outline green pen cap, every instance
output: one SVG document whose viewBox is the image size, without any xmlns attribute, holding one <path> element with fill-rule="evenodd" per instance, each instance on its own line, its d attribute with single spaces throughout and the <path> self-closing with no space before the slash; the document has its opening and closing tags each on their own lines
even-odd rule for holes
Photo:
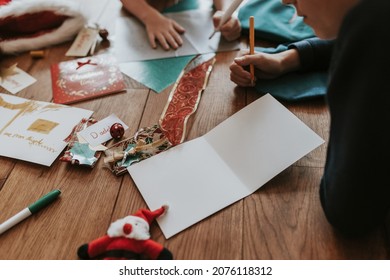
<svg viewBox="0 0 390 280">
<path fill-rule="evenodd" d="M 57 189 L 58 190 L 54 190 L 45 195 L 32 204 L 28 206 L 28 208 L 32 214 L 36 213 L 40 210 L 45 207 L 56 199 L 61 193 L 61 191 Z"/>
</svg>

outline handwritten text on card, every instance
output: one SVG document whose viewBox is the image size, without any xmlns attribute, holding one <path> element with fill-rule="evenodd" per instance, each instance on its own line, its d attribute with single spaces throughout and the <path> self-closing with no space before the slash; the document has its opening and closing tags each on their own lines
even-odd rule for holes
<svg viewBox="0 0 390 280">
<path fill-rule="evenodd" d="M 123 126 L 125 130 L 129 127 L 115 115 L 113 114 L 112 114 L 106 118 L 87 128 L 79 132 L 79 135 L 84 139 L 92 146 L 96 146 L 105 142 L 111 139 L 112 137 L 110 134 L 110 130 L 111 126 L 115 123 L 121 123 Z"/>
</svg>

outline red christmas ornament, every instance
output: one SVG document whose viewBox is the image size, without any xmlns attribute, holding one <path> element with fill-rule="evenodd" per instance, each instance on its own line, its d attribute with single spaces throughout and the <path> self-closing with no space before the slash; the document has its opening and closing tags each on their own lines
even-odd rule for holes
<svg viewBox="0 0 390 280">
<path fill-rule="evenodd" d="M 118 123 L 114 123 L 111 127 L 110 130 L 110 135 L 115 139 L 119 139 L 123 137 L 124 133 L 124 128 L 122 124 Z"/>
</svg>

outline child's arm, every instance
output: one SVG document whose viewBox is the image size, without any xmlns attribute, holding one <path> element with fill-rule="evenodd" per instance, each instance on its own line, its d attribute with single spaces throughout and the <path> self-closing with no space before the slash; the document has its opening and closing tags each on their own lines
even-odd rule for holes
<svg viewBox="0 0 390 280">
<path fill-rule="evenodd" d="M 145 0 L 121 0 L 124 8 L 129 12 L 139 19 L 145 26 L 148 37 L 150 44 L 153 48 L 157 47 L 156 41 L 158 41 L 164 49 L 168 50 L 171 48 L 177 49 L 183 42 L 180 35 L 186 30 L 176 22 L 162 15 L 159 11 L 154 8 Z"/>
<path fill-rule="evenodd" d="M 332 53 L 334 41 L 330 40 L 322 40 L 318 38 L 310 38 L 297 42 L 293 43 L 288 46 L 288 50 L 281 52 L 272 54 L 264 53 L 257 53 L 253 55 L 246 54 L 236 58 L 230 67 L 231 73 L 230 77 L 233 82 L 240 86 L 253 86 L 249 71 L 246 69 L 248 65 L 253 64 L 255 68 L 255 74 L 256 78 L 265 79 L 272 79 L 280 76 L 286 73 L 296 71 L 303 71 L 324 70 L 328 69 Z"/>
</svg>

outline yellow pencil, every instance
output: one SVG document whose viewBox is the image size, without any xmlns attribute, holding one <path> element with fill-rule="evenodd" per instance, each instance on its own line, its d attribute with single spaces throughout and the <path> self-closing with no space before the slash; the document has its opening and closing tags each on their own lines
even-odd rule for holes
<svg viewBox="0 0 390 280">
<path fill-rule="evenodd" d="M 249 21 L 249 36 L 250 54 L 253 55 L 254 53 L 255 33 L 254 30 L 254 17 L 252 16 L 250 16 Z M 252 64 L 250 64 L 251 83 L 253 86 L 255 77 L 254 74 L 254 65 Z"/>
</svg>

